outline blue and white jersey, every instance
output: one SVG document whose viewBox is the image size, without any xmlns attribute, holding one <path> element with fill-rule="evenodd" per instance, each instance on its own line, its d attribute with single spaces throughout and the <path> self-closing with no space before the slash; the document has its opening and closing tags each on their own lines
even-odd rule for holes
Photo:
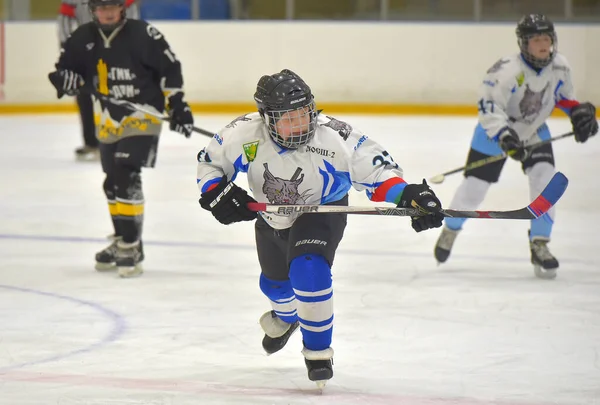
<svg viewBox="0 0 600 405">
<path fill-rule="evenodd" d="M 352 187 L 359 191 L 366 191 L 371 200 L 395 202 L 406 184 L 402 179 L 403 171 L 383 147 L 346 123 L 327 116 L 319 115 L 316 133 L 309 143 L 295 150 L 281 148 L 271 138 L 259 113 L 252 113 L 237 118 L 216 134 L 207 147 L 198 154 L 197 183 L 201 193 L 205 192 L 225 175 L 230 181 L 234 181 L 239 173 L 247 173 L 249 185 L 254 198 L 259 202 L 281 205 L 290 204 L 323 204 L 339 200 L 345 196 Z M 265 213 L 260 214 L 275 229 L 290 228 L 296 217 Z"/>
<path fill-rule="evenodd" d="M 569 64 L 563 55 L 557 54 L 551 64 L 538 72 L 530 67 L 523 59 L 519 53 L 499 59 L 487 72 L 481 85 L 479 94 L 478 109 L 479 122 L 491 139 L 497 137 L 504 128 L 509 127 L 515 130 L 523 142 L 530 143 L 536 135 L 536 131 L 548 119 L 555 107 L 559 107 L 569 114 L 571 107 L 576 104 Z"/>
</svg>

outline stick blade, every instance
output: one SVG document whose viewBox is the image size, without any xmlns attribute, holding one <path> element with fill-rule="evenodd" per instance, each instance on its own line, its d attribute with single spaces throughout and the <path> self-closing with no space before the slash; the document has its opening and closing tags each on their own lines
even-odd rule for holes
<svg viewBox="0 0 600 405">
<path fill-rule="evenodd" d="M 446 177 L 442 174 L 438 174 L 440 175 L 436 175 L 428 179 L 429 182 L 435 184 L 440 184 L 444 182 L 445 178 Z"/>
<path fill-rule="evenodd" d="M 526 208 L 537 218 L 548 212 L 558 201 L 562 196 L 566 190 L 568 185 L 568 178 L 562 173 L 557 171 L 550 181 L 539 196 Z"/>
</svg>

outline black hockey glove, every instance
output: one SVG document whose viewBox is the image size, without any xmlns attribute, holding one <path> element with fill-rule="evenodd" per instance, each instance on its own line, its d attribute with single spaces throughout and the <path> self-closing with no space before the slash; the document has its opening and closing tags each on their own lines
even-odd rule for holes
<svg viewBox="0 0 600 405">
<path fill-rule="evenodd" d="M 433 228 L 441 227 L 444 217 L 441 211 L 442 207 L 440 201 L 424 179 L 422 184 L 408 184 L 404 189 L 400 200 L 397 206 L 400 208 L 417 208 L 424 214 L 411 217 L 413 229 L 417 232 Z"/>
<path fill-rule="evenodd" d="M 169 101 L 170 129 L 182 134 L 187 138 L 191 137 L 194 120 L 191 109 L 187 103 L 183 101 L 181 94 L 179 94 L 172 97 Z"/>
<path fill-rule="evenodd" d="M 226 225 L 237 222 L 254 220 L 257 216 L 256 212 L 251 211 L 247 208 L 246 204 L 250 202 L 256 202 L 246 191 L 233 183 L 228 181 L 225 175 L 215 188 L 202 194 L 199 202 L 201 207 L 211 212 L 214 217 L 221 223 Z"/>
<path fill-rule="evenodd" d="M 78 94 L 80 89 L 83 87 L 84 83 L 82 76 L 72 71 L 68 70 L 59 70 L 50 73 L 48 77 L 50 81 L 57 91 L 57 96 L 60 100 L 64 95 L 74 96 Z"/>
<path fill-rule="evenodd" d="M 587 141 L 590 136 L 597 134 L 598 130 L 598 123 L 596 119 L 596 108 L 591 103 L 588 102 L 572 107 L 570 117 L 576 142 L 583 143 Z"/>
<path fill-rule="evenodd" d="M 525 147 L 520 140 L 517 133 L 511 128 L 506 128 L 501 133 L 499 137 L 499 145 L 504 152 L 510 157 L 515 160 L 523 162 L 529 157 L 530 151 L 527 149 Z"/>
</svg>

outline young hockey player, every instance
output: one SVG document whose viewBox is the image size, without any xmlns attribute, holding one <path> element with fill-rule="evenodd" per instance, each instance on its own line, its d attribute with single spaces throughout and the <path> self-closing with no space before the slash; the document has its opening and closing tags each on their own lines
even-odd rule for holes
<svg viewBox="0 0 600 405">
<path fill-rule="evenodd" d="M 479 105 L 479 122 L 475 130 L 467 160 L 467 165 L 478 160 L 505 152 L 512 158 L 520 162 L 524 173 L 528 176 L 530 193 L 532 198 L 538 195 L 555 173 L 553 149 L 550 143 L 531 150 L 525 147 L 551 137 L 546 121 L 556 106 L 567 112 L 571 121 L 576 142 L 584 143 L 598 131 L 595 107 L 588 102 L 579 103 L 575 99 L 569 64 L 564 56 L 558 52 L 558 42 L 553 23 L 542 14 L 525 15 L 519 22 L 516 31 L 520 53 L 499 59 L 488 71 L 481 86 Z M 463 180 L 450 204 L 450 208 L 467 210 L 476 209 L 483 200 L 491 184 L 497 182 L 506 159 L 465 171 Z M 559 262 L 548 249 L 554 218 L 554 207 L 546 215 L 531 221 L 529 236 L 531 259 L 536 276 L 546 279 L 555 279 Z M 434 250 L 435 257 L 440 264 L 448 259 L 454 242 L 466 219 L 462 218 L 447 218 Z"/>
<path fill-rule="evenodd" d="M 81 161 L 96 160 L 99 158 L 98 144 L 95 133 L 94 115 L 92 98 L 87 94 L 78 94 L 76 98 L 80 116 L 84 145 L 75 150 L 76 159 Z M 58 31 L 61 48 L 67 39 L 77 27 L 92 21 L 93 17 L 88 6 L 88 0 L 62 0 L 59 11 L 58 22 Z M 126 10 L 127 19 L 139 19 L 139 7 L 134 0 L 126 0 L 125 4 Z"/>
<path fill-rule="evenodd" d="M 238 118 L 225 127 L 198 156 L 198 186 L 201 192 L 200 205 L 223 224 L 256 220 L 255 229 L 257 252 L 261 270 L 259 286 L 273 308 L 259 319 L 265 334 L 262 344 L 268 355 L 281 350 L 292 333 L 300 326 L 304 346 L 303 351 L 309 379 L 322 385 L 333 376 L 332 362 L 333 294 L 331 271 L 336 250 L 343 236 L 347 214 L 336 213 L 287 216 L 262 212 L 258 215 L 247 207 L 247 203 L 257 201 L 274 204 L 323 204 L 348 205 L 348 193 L 351 188 L 366 192 L 372 201 L 386 201 L 401 207 L 421 207 L 424 215 L 412 217 L 412 226 L 417 232 L 442 225 L 441 203 L 424 180 L 422 184 L 407 184 L 403 178 L 403 171 L 384 148 L 349 124 L 321 114 L 317 109 L 310 87 L 295 73 L 287 70 L 260 78 L 254 98 L 259 111 Z M 254 199 L 233 182 L 239 173 L 246 173 Z"/>
<path fill-rule="evenodd" d="M 106 175 L 104 187 L 114 228 L 114 239 L 111 245 L 96 255 L 96 269 L 103 270 L 118 268 L 120 277 L 130 277 L 142 273 L 141 263 L 144 257 L 141 239 L 144 208 L 144 196 L 142 190 L 141 167 L 154 167 L 162 122 L 150 115 L 139 112 L 133 112 L 123 107 L 103 100 L 103 96 L 130 101 L 141 105 L 155 114 L 161 114 L 167 108 L 171 117 L 170 128 L 189 137 L 193 126 L 193 118 L 190 108 L 184 100 L 181 66 L 162 34 L 155 28 L 144 21 L 125 19 L 125 0 L 88 0 L 93 22 L 81 25 L 66 41 L 55 70 L 48 77 L 57 90 L 58 96 L 97 93 L 95 107 L 96 123 L 102 167 Z"/>
</svg>

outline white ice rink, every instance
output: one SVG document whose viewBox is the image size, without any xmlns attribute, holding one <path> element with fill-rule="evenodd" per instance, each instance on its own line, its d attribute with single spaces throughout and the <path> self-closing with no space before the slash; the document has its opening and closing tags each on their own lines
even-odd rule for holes
<svg viewBox="0 0 600 405">
<path fill-rule="evenodd" d="M 103 176 L 98 163 L 75 163 L 73 149 L 81 144 L 77 116 L 0 116 L 0 404 L 93 405 L 339 404 L 414 405 L 600 405 L 600 136 L 580 146 L 571 138 L 554 143 L 557 166 L 570 180 L 569 188 L 558 206 L 551 249 L 561 263 L 556 281 L 535 279 L 529 259 L 527 221 L 470 220 L 457 241 L 451 259 L 438 267 L 431 253 L 439 230 L 415 234 L 408 218 L 351 216 L 334 265 L 335 315 L 335 375 L 321 395 L 307 378 L 298 332 L 283 351 L 267 358 L 261 348 L 260 314 L 270 309 L 258 286 L 259 267 L 254 251 L 252 223 L 222 226 L 198 206 L 195 176 L 197 153 L 209 140 L 199 135 L 188 139 L 164 129 L 156 169 L 143 172 L 146 206 L 144 276 L 136 279 L 118 279 L 114 273 L 100 274 L 93 270 L 95 252 L 105 247 L 112 229 L 102 188 Z M 351 117 L 339 115 L 387 147 L 412 183 L 463 164 L 476 118 L 404 117 Z M 509 161 L 499 183 L 492 188 L 482 208 L 513 209 L 528 204 L 527 180 L 516 163 Z M 434 189 L 447 205 L 462 177 L 456 174 Z M 228 123 L 233 116 L 197 116 L 197 125 L 213 131 Z M 550 121 L 553 136 L 571 130 L 567 119 Z M 352 194 L 354 205 L 369 204 L 365 196 Z"/>
</svg>

